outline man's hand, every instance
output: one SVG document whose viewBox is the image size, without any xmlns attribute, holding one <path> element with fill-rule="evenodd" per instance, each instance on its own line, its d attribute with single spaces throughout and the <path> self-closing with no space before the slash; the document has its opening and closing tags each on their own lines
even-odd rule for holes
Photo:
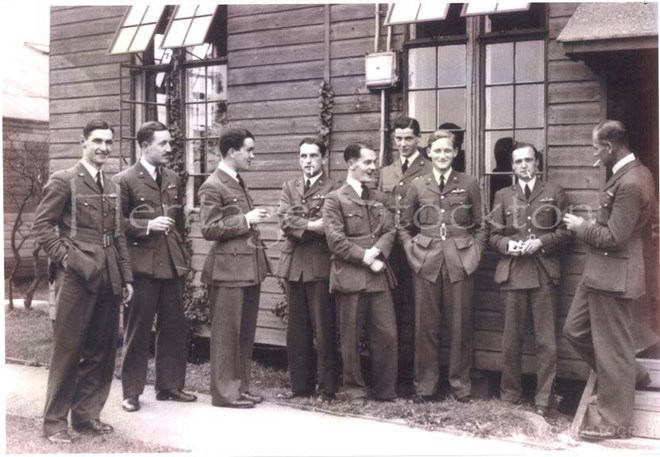
<svg viewBox="0 0 660 457">
<path fill-rule="evenodd" d="M 524 255 L 529 255 L 533 254 L 537 251 L 542 248 L 542 242 L 538 239 L 531 239 L 526 241 L 523 245 L 521 254 Z"/>
<path fill-rule="evenodd" d="M 314 221 L 309 221 L 306 228 L 307 230 L 312 231 L 319 234 L 324 234 L 324 230 L 325 226 L 323 219 L 322 218 Z"/>
<path fill-rule="evenodd" d="M 165 216 L 159 216 L 151 220 L 149 220 L 147 228 L 149 232 L 153 231 L 164 232 L 169 232 L 176 221 L 172 218 Z"/>
<path fill-rule="evenodd" d="M 517 256 L 521 255 L 522 247 L 521 243 L 519 241 L 509 240 L 508 243 L 507 250 L 507 254 L 513 256 Z"/>
<path fill-rule="evenodd" d="M 380 255 L 381 251 L 376 247 L 372 247 L 365 250 L 365 253 L 363 258 L 363 262 L 367 265 L 372 265 L 372 264 L 377 258 Z"/>
<path fill-rule="evenodd" d="M 576 232 L 580 226 L 586 222 L 583 218 L 569 213 L 568 213 L 563 216 L 562 220 L 566 226 L 568 230 Z"/>
<path fill-rule="evenodd" d="M 267 209 L 263 208 L 255 208 L 249 212 L 245 215 L 247 222 L 251 225 L 260 223 L 269 218 L 270 214 L 268 213 Z"/>
<path fill-rule="evenodd" d="M 128 305 L 132 298 L 134 293 L 134 291 L 133 287 L 131 283 L 127 283 L 125 287 L 123 288 L 122 293 L 122 299 L 121 303 L 124 307 L 128 307 Z"/>
<path fill-rule="evenodd" d="M 383 261 L 375 259 L 369 266 L 372 271 L 376 273 L 380 272 L 385 268 L 385 264 Z"/>
</svg>

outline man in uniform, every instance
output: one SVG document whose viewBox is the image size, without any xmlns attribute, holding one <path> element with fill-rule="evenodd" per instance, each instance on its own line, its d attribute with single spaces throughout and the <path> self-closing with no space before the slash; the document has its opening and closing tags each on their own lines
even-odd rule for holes
<svg viewBox="0 0 660 457">
<path fill-rule="evenodd" d="M 624 125 L 619 121 L 605 120 L 593 128 L 592 139 L 595 157 L 613 173 L 602 188 L 595 222 L 588 222 L 576 215 L 567 214 L 562 217 L 568 229 L 575 233 L 576 238 L 588 246 L 583 274 L 566 319 L 564 334 L 573 347 L 597 374 L 597 396 L 598 416 L 595 422 L 581 431 L 580 436 L 586 439 L 606 439 L 630 436 L 636 384 L 642 386 L 650 383 L 650 377 L 644 368 L 636 362 L 632 330 L 634 301 L 645 293 L 645 278 L 642 235 L 657 218 L 658 204 L 654 191 L 655 185 L 650 171 L 637 160 L 629 148 L 628 134 Z"/>
<path fill-rule="evenodd" d="M 503 400 L 517 404 L 522 401 L 521 368 L 521 349 L 523 345 L 528 309 L 532 313 L 537 355 L 537 381 L 535 401 L 535 412 L 545 418 L 549 414 L 552 400 L 552 391 L 557 368 L 555 328 L 556 312 L 558 304 L 558 288 L 561 275 L 559 254 L 571 239 L 571 234 L 561 223 L 561 215 L 565 213 L 568 203 L 563 188 L 537 179 L 540 154 L 532 144 L 518 143 L 512 152 L 512 169 L 518 180 L 517 184 L 502 189 L 495 194 L 493 210 L 489 215 L 491 246 L 503 256 L 496 267 L 495 282 L 500 285 L 502 302 L 504 307 L 503 364 L 500 392 Z"/>
<path fill-rule="evenodd" d="M 366 386 L 360 364 L 359 344 L 363 326 L 366 321 L 371 361 L 371 397 L 378 401 L 392 401 L 396 396 L 397 358 L 397 344 L 396 323 L 391 293 L 391 289 L 395 284 L 386 262 L 394 243 L 395 229 L 392 216 L 386 206 L 387 196 L 381 192 L 369 189 L 367 185 L 376 179 L 377 167 L 377 157 L 373 148 L 361 143 L 352 143 L 344 150 L 344 158 L 348 166 L 346 184 L 327 195 L 323 209 L 323 216 L 328 244 L 332 255 L 330 278 L 330 291 L 334 293 L 339 311 L 340 341 L 343 364 L 343 391 L 350 400 L 364 401 L 367 397 Z"/>
<path fill-rule="evenodd" d="M 209 299 L 211 319 L 211 396 L 213 406 L 240 408 L 250 408 L 264 399 L 260 396 L 250 392 L 250 363 L 255 337 L 261 284 L 270 269 L 257 226 L 270 216 L 265 208 L 254 208 L 252 199 L 239 172 L 247 171 L 254 157 L 254 136 L 246 129 L 228 129 L 219 139 L 219 148 L 222 159 L 214 173 L 208 177 L 199 190 L 202 235 L 207 240 L 214 241 L 204 264 L 201 281 L 209 285 Z"/>
<path fill-rule="evenodd" d="M 325 236 L 325 226 L 322 217 L 323 202 L 328 193 L 339 187 L 337 183 L 324 174 L 323 168 L 326 161 L 326 146 L 320 139 L 308 137 L 302 140 L 299 146 L 299 162 L 304 174 L 283 184 L 278 211 L 279 224 L 286 238 L 283 244 L 277 272 L 278 276 L 286 280 L 286 289 L 288 301 L 287 350 L 292 392 L 291 397 L 310 396 L 316 392 L 316 373 L 318 370 L 318 391 L 321 397 L 328 400 L 336 396 L 338 380 L 338 365 L 334 303 L 329 292 L 330 254 Z"/>
<path fill-rule="evenodd" d="M 472 331 L 473 273 L 477 268 L 487 240 L 487 229 L 481 226 L 482 212 L 481 196 L 478 181 L 474 178 L 452 169 L 452 162 L 458 153 L 455 134 L 445 130 L 438 130 L 429 137 L 429 155 L 433 164 L 433 172 L 412 183 L 404 201 L 404 209 L 399 232 L 408 261 L 412 270 L 415 300 L 415 402 L 431 401 L 436 397 L 439 380 L 441 341 L 441 320 L 444 315 L 449 332 L 448 336 L 450 344 L 448 373 L 451 396 L 461 402 L 471 401 Z"/>
<path fill-rule="evenodd" d="M 123 395 L 122 408 L 130 413 L 140 409 L 139 396 L 143 393 L 146 379 L 151 333 L 155 314 L 158 314 L 156 331 L 155 376 L 156 399 L 189 402 L 197 400 L 195 396 L 182 391 L 185 381 L 187 338 L 187 332 L 183 307 L 183 295 L 189 260 L 182 236 L 185 225 L 183 207 L 183 191 L 179 177 L 175 172 L 164 167 L 170 161 L 171 149 L 171 136 L 165 125 L 154 120 L 142 124 L 137 133 L 137 141 L 141 150 L 141 157 L 137 163 L 114 177 L 120 188 L 122 214 L 124 218 L 125 231 L 134 279 L 135 295 L 132 306 L 125 312 L 124 347 L 121 367 Z"/>
<path fill-rule="evenodd" d="M 114 131 L 105 121 L 93 120 L 84 127 L 81 141 L 83 158 L 71 168 L 54 173 L 45 187 L 44 196 L 36 211 L 32 230 L 37 241 L 52 262 L 63 266 L 64 273 L 56 301 L 56 317 L 53 329 L 53 349 L 49 372 L 43 428 L 45 436 L 53 443 L 69 443 L 73 440 L 68 432 L 67 417 L 70 411 L 73 430 L 85 433 L 101 434 L 113 432 L 112 426 L 100 421 L 100 414 L 110 391 L 117 343 L 120 303 L 128 303 L 133 294 L 131 269 L 121 222 L 116 185 L 102 170 L 111 152 Z"/>
<path fill-rule="evenodd" d="M 416 119 L 408 117 L 400 117 L 394 123 L 394 143 L 398 151 L 398 156 L 393 158 L 393 162 L 389 165 L 381 168 L 378 188 L 388 195 L 388 205 L 394 214 L 395 226 L 399 226 L 403 200 L 412 182 L 431 172 L 432 166 L 424 151 L 418 148 L 418 144 L 421 137 L 419 124 Z M 413 378 L 414 358 L 414 306 L 412 280 L 412 273 L 406 259 L 399 240 L 394 246 L 389 261 L 398 284 L 393 293 L 397 323 L 398 340 L 398 390 L 400 395 L 405 396 L 414 392 Z"/>
</svg>

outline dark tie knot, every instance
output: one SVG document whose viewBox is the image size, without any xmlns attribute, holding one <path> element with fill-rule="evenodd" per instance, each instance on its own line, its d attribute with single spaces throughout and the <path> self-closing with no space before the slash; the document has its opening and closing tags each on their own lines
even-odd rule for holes
<svg viewBox="0 0 660 457">
<path fill-rule="evenodd" d="M 101 193 L 103 193 L 103 189 L 102 174 L 100 170 L 98 170 L 96 176 L 96 183 L 98 188 Z"/>
<path fill-rule="evenodd" d="M 363 183 L 361 186 L 361 198 L 364 200 L 368 200 L 370 195 L 370 190 L 367 186 L 367 185 Z"/>
<path fill-rule="evenodd" d="M 238 182 L 243 189 L 245 189 L 245 184 L 241 176 L 237 172 L 236 177 L 238 181 Z"/>
<path fill-rule="evenodd" d="M 441 174 L 439 187 L 440 191 L 443 191 L 445 187 L 445 176 Z"/>
<path fill-rule="evenodd" d="M 526 199 L 530 199 L 529 198 L 531 194 L 530 186 L 527 184 L 525 184 L 524 187 L 524 192 Z"/>
<path fill-rule="evenodd" d="M 405 173 L 407 170 L 409 165 L 408 164 L 408 159 L 406 158 L 404 158 L 402 165 L 402 171 Z"/>
<path fill-rule="evenodd" d="M 160 168 L 158 165 L 155 169 L 156 177 L 156 182 L 159 188 L 162 186 L 162 177 L 161 173 Z"/>
<path fill-rule="evenodd" d="M 311 180 L 307 178 L 305 178 L 305 183 L 304 188 L 305 192 L 309 191 L 309 190 L 311 186 Z"/>
</svg>

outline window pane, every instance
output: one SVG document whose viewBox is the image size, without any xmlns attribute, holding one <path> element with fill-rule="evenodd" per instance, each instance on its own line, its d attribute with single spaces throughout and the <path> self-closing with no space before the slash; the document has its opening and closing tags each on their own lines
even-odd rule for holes
<svg viewBox="0 0 660 457">
<path fill-rule="evenodd" d="M 144 18 L 143 23 L 157 23 L 159 20 L 166 5 L 150 5 Z"/>
<path fill-rule="evenodd" d="M 427 131 L 433 131 L 437 127 L 436 118 L 436 95 L 435 91 L 416 91 L 409 93 L 409 102 L 408 111 L 410 116 L 418 120 L 420 124 L 421 129 Z"/>
<path fill-rule="evenodd" d="M 198 44 L 203 43 L 209 28 L 213 16 L 205 16 L 193 19 L 191 28 L 185 40 L 185 44 L 186 46 Z"/>
<path fill-rule="evenodd" d="M 486 46 L 486 84 L 490 84 L 513 83 L 513 43 L 502 43 L 500 44 L 491 44 Z"/>
<path fill-rule="evenodd" d="M 425 1 L 427 2 L 422 2 L 417 16 L 417 21 L 432 20 L 445 20 L 449 7 L 449 2 L 439 1 Z"/>
<path fill-rule="evenodd" d="M 208 3 L 199 4 L 196 13 L 197 16 L 204 15 L 213 15 L 216 9 L 217 5 Z"/>
<path fill-rule="evenodd" d="M 515 112 L 516 128 L 539 127 L 544 127 L 544 86 L 541 84 L 516 86 L 516 108 Z"/>
<path fill-rule="evenodd" d="M 191 19 L 186 19 L 182 20 L 178 20 L 172 21 L 171 26 L 165 38 L 164 47 L 173 47 L 182 46 L 183 42 L 189 26 L 191 22 Z"/>
<path fill-rule="evenodd" d="M 420 5 L 419 2 L 407 2 L 405 3 L 396 3 L 391 5 L 392 9 L 389 24 L 413 23 L 416 19 L 417 13 Z"/>
<path fill-rule="evenodd" d="M 437 81 L 438 87 L 449 86 L 465 86 L 466 76 L 466 45 L 453 45 L 451 46 L 442 46 L 438 48 L 437 59 L 438 76 Z"/>
<path fill-rule="evenodd" d="M 443 123 L 450 122 L 460 126 L 466 126 L 466 93 L 465 89 L 450 89 L 448 90 L 440 90 L 437 92 L 438 114 L 436 128 Z"/>
<path fill-rule="evenodd" d="M 214 46 L 208 43 L 205 43 L 195 46 L 186 49 L 186 60 L 194 61 L 199 60 L 203 60 L 214 57 L 213 53 L 214 51 Z"/>
<path fill-rule="evenodd" d="M 507 131 L 493 131 L 485 133 L 485 172 L 503 172 L 511 170 L 511 162 L 512 142 L 513 132 L 509 130 Z"/>
<path fill-rule="evenodd" d="M 187 17 L 191 17 L 194 15 L 197 8 L 197 5 L 189 3 L 185 3 L 180 5 L 179 4 L 175 17 L 176 19 L 181 18 Z"/>
<path fill-rule="evenodd" d="M 482 0 L 478 2 L 468 2 L 465 11 L 465 15 L 480 15 L 496 11 L 497 3 L 499 2 Z"/>
<path fill-rule="evenodd" d="M 141 26 L 139 27 L 130 49 L 131 52 L 141 52 L 147 49 L 150 43 L 150 41 L 156 27 L 156 23 L 151 25 Z"/>
<path fill-rule="evenodd" d="M 207 70 L 209 82 L 206 95 L 208 100 L 227 100 L 227 68 L 224 64 L 220 66 L 207 67 Z"/>
<path fill-rule="evenodd" d="M 503 128 L 513 128 L 513 86 L 506 86 L 504 87 L 490 87 L 486 88 L 486 129 Z"/>
<path fill-rule="evenodd" d="M 508 0 L 505 2 L 498 2 L 497 7 L 497 12 L 514 11 L 524 11 L 529 9 L 529 2 L 523 2 Z"/>
<path fill-rule="evenodd" d="M 208 105 L 208 122 L 210 126 L 208 130 L 208 137 L 219 137 L 224 127 L 227 123 L 227 104 L 223 100 L 218 102 L 210 103 Z"/>
<path fill-rule="evenodd" d="M 418 48 L 409 50 L 409 88 L 413 89 L 434 88 L 436 79 L 436 60 L 435 62 L 436 53 L 435 48 Z"/>
<path fill-rule="evenodd" d="M 125 21 L 122 25 L 125 26 L 132 25 L 136 25 L 140 23 L 144 14 L 145 10 L 148 7 L 144 5 L 132 5 Z"/>
<path fill-rule="evenodd" d="M 516 60 L 515 64 L 516 82 L 536 82 L 543 81 L 545 72 L 544 64 L 545 60 L 544 51 L 544 41 L 530 41 L 528 42 L 520 42 L 516 44 L 516 49 L 515 56 Z"/>
<path fill-rule="evenodd" d="M 186 141 L 186 149 L 188 153 L 187 157 L 192 158 L 192 161 L 187 168 L 189 172 L 194 174 L 205 173 L 206 167 L 206 158 L 204 140 L 200 139 L 198 140 L 192 140 Z"/>
<path fill-rule="evenodd" d="M 191 138 L 201 138 L 206 137 L 206 109 L 207 105 L 203 103 L 186 105 L 186 137 Z"/>
<path fill-rule="evenodd" d="M 186 102 L 202 101 L 206 99 L 206 67 L 198 67 L 194 68 L 186 69 Z"/>
<path fill-rule="evenodd" d="M 544 150 L 545 145 L 544 136 L 544 130 L 516 130 L 514 135 L 514 139 L 519 142 L 524 142 L 529 143 L 535 146 L 539 151 Z"/>
<path fill-rule="evenodd" d="M 120 53 L 127 52 L 133 38 L 138 27 L 126 27 L 128 28 L 121 29 L 118 36 L 116 41 L 112 49 L 112 53 Z"/>
</svg>

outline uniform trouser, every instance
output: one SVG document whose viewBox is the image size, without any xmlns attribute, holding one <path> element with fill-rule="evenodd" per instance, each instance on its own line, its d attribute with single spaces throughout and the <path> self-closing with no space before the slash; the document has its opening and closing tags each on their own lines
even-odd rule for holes
<svg viewBox="0 0 660 457">
<path fill-rule="evenodd" d="M 187 346 L 186 342 L 187 331 L 183 307 L 184 277 L 165 279 L 159 279 L 144 275 L 137 275 L 134 279 L 135 294 L 131 304 L 125 311 L 124 330 L 124 345 L 121 371 L 123 394 L 124 398 L 143 394 L 146 378 L 151 332 L 155 315 L 157 314 L 155 348 L 156 390 L 177 390 L 183 388 L 185 381 Z"/>
<path fill-rule="evenodd" d="M 435 282 L 430 282 L 415 273 L 413 277 L 415 293 L 415 343 L 415 387 L 417 395 L 430 396 L 437 394 L 441 356 L 441 322 L 444 315 L 448 333 L 449 349 L 449 357 L 448 376 L 451 393 L 459 399 L 471 394 L 471 383 L 470 372 L 472 364 L 472 318 L 473 276 L 451 283 L 445 265 L 442 265 L 439 279 Z"/>
<path fill-rule="evenodd" d="M 597 374 L 597 394 L 598 412 L 602 426 L 629 427 L 632 423 L 634 400 L 636 367 L 632 329 L 632 300 L 617 298 L 590 290 L 580 283 L 575 294 L 565 323 L 564 334 L 576 351 Z"/>
<path fill-rule="evenodd" d="M 245 287 L 225 287 L 209 286 L 209 301 L 211 309 L 211 379 L 210 384 L 213 406 L 220 406 L 238 400 L 241 394 L 249 391 L 250 385 L 250 363 L 255 337 L 261 284 Z"/>
<path fill-rule="evenodd" d="M 91 292 L 82 278 L 72 272 L 66 272 L 63 277 L 57 301 L 56 317 L 53 328 L 53 351 L 49 370 L 48 383 L 44 413 L 44 434 L 48 436 L 67 429 L 67 417 L 70 410 L 72 424 L 76 425 L 95 419 L 99 419 L 101 411 L 108 397 L 112 380 L 118 337 L 120 295 L 113 295 L 106 272 L 102 273 L 100 284 Z"/>
<path fill-rule="evenodd" d="M 522 394 L 521 376 L 522 358 L 522 350 L 526 328 L 528 311 L 531 311 L 535 336 L 536 350 L 537 382 L 535 400 L 535 405 L 548 407 L 557 370 L 557 358 L 555 328 L 555 319 L 558 300 L 556 287 L 546 273 L 540 273 L 541 281 L 540 287 L 532 289 L 512 290 L 502 290 L 501 295 L 504 306 L 503 359 L 503 367 L 500 388 L 501 398 L 506 401 L 517 402 L 521 400 Z"/>
<path fill-rule="evenodd" d="M 400 244 L 396 244 L 393 249 L 388 261 L 397 280 L 397 287 L 392 291 L 397 324 L 398 344 L 398 381 L 400 386 L 413 386 L 414 357 L 414 343 L 415 315 L 414 295 L 412 277 L 412 271 L 409 266 L 404 252 Z"/>
<path fill-rule="evenodd" d="M 336 293 L 335 297 L 339 311 L 341 352 L 343 364 L 343 379 L 342 390 L 352 399 L 367 397 L 366 384 L 361 370 L 359 349 L 360 337 L 366 321 L 371 363 L 371 373 L 372 397 L 378 400 L 387 400 L 396 398 L 397 358 L 397 344 L 396 323 L 390 289 L 381 292 L 343 293 Z"/>
<path fill-rule="evenodd" d="M 338 352 L 336 337 L 336 323 L 334 303 L 330 296 L 328 280 L 308 282 L 296 281 L 287 281 L 288 300 L 287 349 L 292 391 L 296 393 L 309 394 L 314 393 L 316 388 L 316 372 L 318 372 L 319 393 L 333 394 L 337 392 L 338 376 Z"/>
</svg>

